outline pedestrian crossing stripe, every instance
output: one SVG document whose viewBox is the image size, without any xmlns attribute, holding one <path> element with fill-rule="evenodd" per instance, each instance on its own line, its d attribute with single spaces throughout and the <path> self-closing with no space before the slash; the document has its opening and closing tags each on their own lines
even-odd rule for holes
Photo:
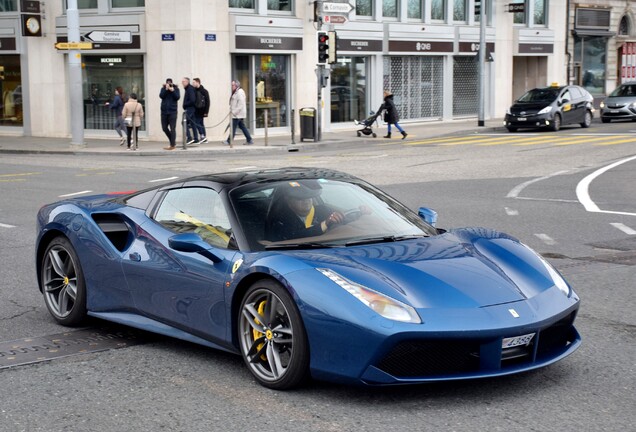
<svg viewBox="0 0 636 432">
<path fill-rule="evenodd" d="M 420 146 L 424 145 L 447 146 L 471 145 L 480 146 L 494 146 L 505 145 L 522 146 L 545 145 L 562 146 L 584 144 L 588 143 L 597 146 L 605 146 L 636 142 L 636 136 L 624 135 L 619 134 L 613 135 L 603 135 L 593 136 L 592 134 L 582 135 L 567 135 L 557 136 L 552 134 L 548 135 L 532 136 L 524 135 L 520 136 L 502 135 L 498 136 L 490 135 L 486 136 L 482 135 L 442 138 L 434 138 L 425 140 L 417 141 L 397 142 L 407 146 Z"/>
</svg>

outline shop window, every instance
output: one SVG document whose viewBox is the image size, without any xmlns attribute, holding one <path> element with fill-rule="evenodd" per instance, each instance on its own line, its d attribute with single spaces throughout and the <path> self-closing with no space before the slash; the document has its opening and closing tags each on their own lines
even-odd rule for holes
<svg viewBox="0 0 636 432">
<path fill-rule="evenodd" d="M 111 0 L 111 4 L 112 8 L 140 8 L 145 7 L 145 0 Z"/>
<path fill-rule="evenodd" d="M 522 12 L 518 12 L 520 13 L 514 13 L 513 16 L 513 23 L 516 24 L 526 24 L 526 13 Z M 525 4 L 527 10 L 528 5 L 527 4 L 527 3 L 520 1 L 516 2 L 513 2 L 513 4 Z"/>
<path fill-rule="evenodd" d="M 397 17 L 398 4 L 398 0 L 383 0 L 383 16 L 386 17 Z"/>
<path fill-rule="evenodd" d="M 607 38 L 602 36 L 587 36 L 583 37 L 575 36 L 574 41 L 574 60 L 575 64 L 580 70 L 577 75 L 580 77 L 580 83 L 586 90 L 594 95 L 604 94 L 605 90 L 605 82 L 606 60 Z"/>
<path fill-rule="evenodd" d="M 466 5 L 467 1 L 465 0 L 454 0 L 453 9 L 453 20 L 457 22 L 464 22 L 467 20 L 467 16 L 466 11 L 467 10 Z"/>
<path fill-rule="evenodd" d="M 101 56 L 83 55 L 83 65 L 84 124 L 85 129 L 98 130 L 105 130 L 112 129 L 116 114 L 104 104 L 112 101 L 116 87 L 122 86 L 124 93 L 124 100 L 131 93 L 136 93 L 139 103 L 146 109 L 143 59 L 143 55 L 105 55 Z M 145 117 L 140 129 L 145 131 Z"/>
<path fill-rule="evenodd" d="M 253 9 L 255 8 L 254 1 L 255 0 L 229 0 L 229 7 L 232 8 L 236 8 Z"/>
<path fill-rule="evenodd" d="M 401 119 L 442 118 L 444 85 L 443 80 L 443 58 L 431 56 L 406 56 L 402 57 L 396 56 L 386 57 L 384 59 L 384 88 L 394 93 L 394 101 Z"/>
<path fill-rule="evenodd" d="M 5 12 L 13 12 L 17 11 L 17 0 L 0 0 L 0 13 Z"/>
<path fill-rule="evenodd" d="M 98 0 L 77 0 L 77 5 L 78 9 L 97 9 L 98 5 Z M 68 2 L 65 0 L 64 3 L 64 10 L 68 9 Z"/>
<path fill-rule="evenodd" d="M 408 0 L 408 18 L 411 19 L 421 19 L 423 18 L 422 9 L 422 0 Z"/>
<path fill-rule="evenodd" d="M 444 21 L 446 17 L 446 0 L 431 0 L 430 5 L 431 3 L 431 19 L 438 21 Z"/>
<path fill-rule="evenodd" d="M 546 25 L 547 0 L 534 0 L 534 18 L 533 25 Z"/>
<path fill-rule="evenodd" d="M 20 55 L 0 55 L 0 126 L 23 126 L 23 116 L 21 76 Z"/>
<path fill-rule="evenodd" d="M 292 5 L 293 1 L 291 0 L 268 0 L 267 4 L 268 6 L 268 10 L 279 11 L 292 11 Z"/>
<path fill-rule="evenodd" d="M 366 99 L 367 87 L 367 57 L 339 57 L 337 63 L 331 65 L 331 73 L 330 77 L 331 85 L 330 91 L 331 103 L 331 123 L 348 122 L 365 119 L 368 115 Z"/>
<path fill-rule="evenodd" d="M 355 12 L 357 16 L 361 16 L 368 17 L 372 16 L 373 9 L 372 4 L 373 6 L 373 0 L 356 0 L 355 5 L 356 7 Z"/>
</svg>

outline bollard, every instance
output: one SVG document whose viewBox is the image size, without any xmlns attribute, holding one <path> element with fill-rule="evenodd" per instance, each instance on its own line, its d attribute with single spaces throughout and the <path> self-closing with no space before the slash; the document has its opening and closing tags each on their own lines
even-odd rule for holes
<svg viewBox="0 0 636 432">
<path fill-rule="evenodd" d="M 182 149 L 185 150 L 187 149 L 187 122 L 186 113 L 184 112 L 182 116 Z"/>
<path fill-rule="evenodd" d="M 291 112 L 291 145 L 295 145 L 296 144 L 295 139 L 295 109 L 292 109 Z"/>
<path fill-rule="evenodd" d="M 268 111 L 266 108 L 264 111 L 264 140 L 265 146 L 268 146 Z"/>
</svg>

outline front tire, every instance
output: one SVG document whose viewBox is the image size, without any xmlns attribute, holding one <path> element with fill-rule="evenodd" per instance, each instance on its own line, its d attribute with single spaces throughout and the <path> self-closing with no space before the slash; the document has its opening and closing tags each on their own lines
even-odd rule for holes
<svg viewBox="0 0 636 432">
<path fill-rule="evenodd" d="M 285 288 L 272 280 L 261 280 L 253 284 L 245 294 L 238 312 L 238 336 L 241 354 L 249 370 L 260 384 L 271 389 L 283 390 L 293 388 L 301 384 L 308 377 L 309 363 L 309 348 L 306 334 L 300 314 L 294 301 Z"/>
<path fill-rule="evenodd" d="M 86 292 L 85 281 L 79 259 L 70 242 L 64 237 L 57 237 L 51 241 L 44 254 L 41 264 L 40 274 L 42 291 L 47 308 L 57 322 L 65 326 L 76 326 L 86 319 Z"/>
<path fill-rule="evenodd" d="M 556 114 L 554 117 L 551 128 L 552 131 L 559 131 L 561 127 L 561 118 L 560 114 Z"/>
<path fill-rule="evenodd" d="M 588 128 L 591 126 L 592 122 L 592 113 L 588 110 L 586 110 L 584 121 L 580 124 L 582 128 Z"/>
</svg>

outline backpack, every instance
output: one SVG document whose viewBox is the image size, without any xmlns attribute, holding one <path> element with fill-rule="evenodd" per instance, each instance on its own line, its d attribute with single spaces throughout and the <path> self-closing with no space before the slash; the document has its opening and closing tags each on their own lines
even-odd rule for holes
<svg viewBox="0 0 636 432">
<path fill-rule="evenodd" d="M 200 109 L 201 109 L 205 108 L 206 104 L 206 102 L 205 97 L 201 91 L 196 91 L 195 108 Z"/>
</svg>

